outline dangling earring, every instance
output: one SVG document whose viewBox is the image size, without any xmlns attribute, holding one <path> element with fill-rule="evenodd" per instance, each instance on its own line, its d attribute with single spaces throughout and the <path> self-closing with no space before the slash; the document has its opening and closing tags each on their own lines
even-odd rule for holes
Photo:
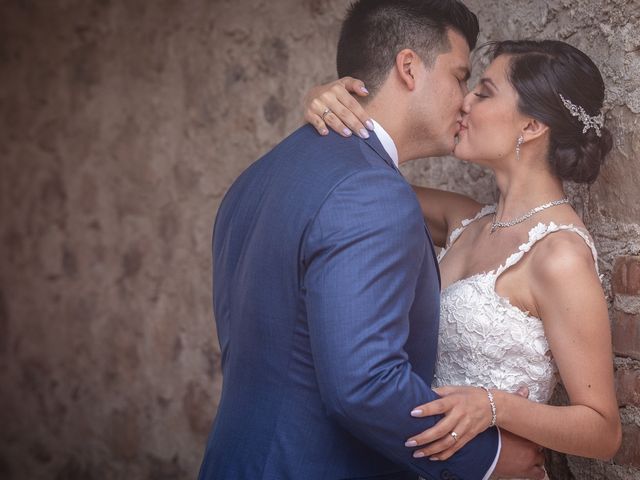
<svg viewBox="0 0 640 480">
<path fill-rule="evenodd" d="M 516 160 L 519 161 L 520 161 L 520 148 L 521 146 L 524 142 L 524 137 L 521 135 L 520 135 L 517 140 L 516 149 Z"/>
</svg>

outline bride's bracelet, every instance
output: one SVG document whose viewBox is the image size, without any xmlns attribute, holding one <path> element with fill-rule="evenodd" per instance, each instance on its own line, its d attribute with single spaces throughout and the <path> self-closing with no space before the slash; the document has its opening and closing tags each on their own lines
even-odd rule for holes
<svg viewBox="0 0 640 480">
<path fill-rule="evenodd" d="M 480 387 L 486 391 L 490 406 L 492 415 L 491 424 L 490 422 L 489 428 L 494 427 L 496 424 L 497 416 L 497 412 L 495 403 L 494 398 L 492 392 L 486 387 L 482 386 Z"/>
</svg>

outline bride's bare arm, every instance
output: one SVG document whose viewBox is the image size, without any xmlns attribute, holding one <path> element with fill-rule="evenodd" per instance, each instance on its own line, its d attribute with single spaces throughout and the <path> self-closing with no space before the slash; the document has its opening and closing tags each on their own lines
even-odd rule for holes
<svg viewBox="0 0 640 480">
<path fill-rule="evenodd" d="M 589 251 L 580 239 L 559 235 L 543 243 L 532 252 L 531 265 L 531 287 L 535 305 L 533 312 L 543 320 L 546 335 L 563 383 L 570 399 L 569 406 L 554 406 L 532 402 L 521 396 L 497 390 L 493 391 L 497 412 L 497 425 L 542 446 L 565 453 L 593 458 L 608 459 L 614 455 L 621 443 L 621 427 L 614 387 L 610 328 L 605 298 Z M 435 391 L 444 397 L 419 407 L 418 417 L 442 413 L 446 415 L 436 426 L 408 440 L 418 445 L 430 445 L 417 451 L 425 455 L 446 459 L 487 426 L 491 416 L 486 392 L 472 387 L 445 387 Z M 462 437 L 456 442 L 449 435 L 453 429 Z"/>
<path fill-rule="evenodd" d="M 431 233 L 434 244 L 440 247 L 444 247 L 449 236 L 452 230 L 460 226 L 462 220 L 466 219 L 473 218 L 482 207 L 482 205 L 471 198 L 461 194 L 438 189 L 423 187 L 412 185 L 418 199 L 423 215 Z"/>
<path fill-rule="evenodd" d="M 330 83 L 313 87 L 306 95 L 304 101 L 304 117 L 307 122 L 314 126 L 321 135 L 328 135 L 328 127 L 345 137 L 351 136 L 352 132 L 366 139 L 369 135 L 368 130 L 373 130 L 373 125 L 370 118 L 363 107 L 358 103 L 352 95 L 367 96 L 368 92 L 363 82 L 351 77 L 345 77 Z M 480 209 L 482 205 L 469 197 L 459 194 L 431 188 L 413 186 L 435 244 L 441 247 L 444 246 L 451 230 L 457 227 L 463 219 L 473 217 Z"/>
<path fill-rule="evenodd" d="M 532 261 L 532 292 L 536 303 L 538 316 L 543 320 L 546 335 L 563 383 L 570 400 L 570 406 L 552 406 L 533 403 L 511 395 L 497 394 L 496 401 L 500 412 L 498 422 L 506 429 L 551 449 L 570 454 L 603 459 L 610 459 L 619 447 L 621 439 L 621 427 L 614 386 L 610 326 L 605 297 L 595 270 L 591 254 L 579 238 L 561 235 L 541 244 Z"/>
</svg>

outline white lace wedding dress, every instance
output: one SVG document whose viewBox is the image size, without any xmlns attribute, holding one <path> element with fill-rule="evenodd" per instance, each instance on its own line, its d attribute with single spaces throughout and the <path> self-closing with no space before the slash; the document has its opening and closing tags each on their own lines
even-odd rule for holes
<svg viewBox="0 0 640 480">
<path fill-rule="evenodd" d="M 581 236 L 590 248 L 597 266 L 597 254 L 593 243 L 587 232 L 572 225 L 539 224 L 529 231 L 528 241 L 521 245 L 517 251 L 508 257 L 503 265 L 490 272 L 479 273 L 452 283 L 441 292 L 441 306 L 438 355 L 434 386 L 455 385 L 481 386 L 515 392 L 521 385 L 529 388 L 529 399 L 538 402 L 548 402 L 557 382 L 557 370 L 546 339 L 542 321 L 511 304 L 508 299 L 498 295 L 495 289 L 497 279 L 505 271 L 520 261 L 536 242 L 540 241 L 548 235 L 560 231 L 571 231 Z M 439 262 L 470 223 L 495 212 L 495 204 L 484 207 L 473 219 L 463 221 L 461 227 L 453 231 L 447 244 L 438 257 Z"/>
</svg>

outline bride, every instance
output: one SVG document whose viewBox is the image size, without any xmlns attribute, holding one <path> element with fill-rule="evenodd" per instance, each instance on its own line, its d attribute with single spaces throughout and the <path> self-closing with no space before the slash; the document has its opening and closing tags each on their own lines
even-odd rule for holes
<svg viewBox="0 0 640 480">
<path fill-rule="evenodd" d="M 494 424 L 545 447 L 569 454 L 609 460 L 620 446 L 621 429 L 614 389 L 610 332 L 606 300 L 600 283 L 595 246 L 581 219 L 568 202 L 562 180 L 592 183 L 613 143 L 601 112 L 605 88 L 599 70 L 585 53 L 561 41 L 505 41 L 492 45 L 493 60 L 473 91 L 467 94 L 461 114 L 455 157 L 493 169 L 500 195 L 496 205 L 482 205 L 467 196 L 429 188 L 414 187 L 435 244 L 443 248 L 439 258 L 442 280 L 440 330 L 435 390 L 442 398 L 414 409 L 412 416 L 445 415 L 434 427 L 407 440 L 406 447 L 415 449 L 413 456 L 445 461 L 481 431 Z M 347 78 L 313 89 L 307 97 L 305 117 L 324 136 L 328 126 L 346 137 L 354 132 L 366 138 L 374 122 L 348 92 L 366 96 L 366 87 L 357 79 Z M 558 379 L 562 382 L 571 400 L 568 406 L 547 405 Z M 511 394 L 523 386 L 528 388 L 529 397 Z"/>
</svg>

